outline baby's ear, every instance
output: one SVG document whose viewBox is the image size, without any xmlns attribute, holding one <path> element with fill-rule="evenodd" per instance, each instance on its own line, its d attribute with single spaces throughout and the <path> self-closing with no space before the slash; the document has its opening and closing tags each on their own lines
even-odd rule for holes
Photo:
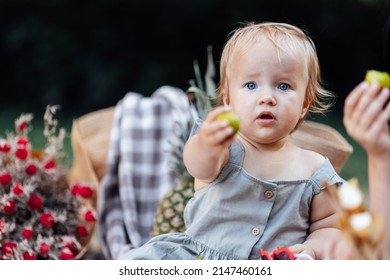
<svg viewBox="0 0 390 280">
<path fill-rule="evenodd" d="M 305 99 L 303 103 L 302 111 L 301 112 L 301 119 L 303 119 L 306 115 L 309 109 L 311 104 L 312 104 L 313 98 L 311 94 L 309 93 L 311 92 L 307 92 Z"/>
<path fill-rule="evenodd" d="M 222 99 L 223 105 L 227 106 L 231 105 L 230 104 L 229 94 L 225 92 L 222 92 L 221 95 L 222 95 Z"/>
<path fill-rule="evenodd" d="M 310 106 L 303 106 L 301 112 L 300 119 L 304 119 L 307 114 L 309 107 Z"/>
</svg>

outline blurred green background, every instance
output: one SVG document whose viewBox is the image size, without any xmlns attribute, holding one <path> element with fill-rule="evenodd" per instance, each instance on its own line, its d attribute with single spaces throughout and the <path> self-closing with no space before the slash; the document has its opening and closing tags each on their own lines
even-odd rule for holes
<svg viewBox="0 0 390 280">
<path fill-rule="evenodd" d="M 32 138 L 41 146 L 42 117 L 47 104 L 58 104 L 62 107 L 57 115 L 62 125 L 70 131 L 72 119 L 95 110 L 115 105 L 127 92 L 134 91 L 149 97 L 161 85 L 176 86 L 184 90 L 189 86 L 188 81 L 194 77 L 193 60 L 197 59 L 203 72 L 206 62 L 206 47 L 212 44 L 215 63 L 219 66 L 218 61 L 227 34 L 244 21 L 280 21 L 292 23 L 307 30 L 317 46 L 325 87 L 335 93 L 338 99 L 333 111 L 325 117 L 315 117 L 317 121 L 325 122 L 340 131 L 355 148 L 354 154 L 350 157 L 341 174 L 345 178 L 358 177 L 363 187 L 367 188 L 367 169 L 366 156 L 359 146 L 346 135 L 342 122 L 342 110 L 344 98 L 354 86 L 362 80 L 367 69 L 390 70 L 389 56 L 390 42 L 390 0 L 242 0 L 238 1 L 228 0 L 159 0 L 153 1 L 123 0 L 0 0 L 0 96 L 0 135 L 4 135 L 5 130 L 13 128 L 13 120 L 23 112 L 33 112 L 35 116 Z M 70 151 L 69 140 L 66 147 Z"/>
</svg>

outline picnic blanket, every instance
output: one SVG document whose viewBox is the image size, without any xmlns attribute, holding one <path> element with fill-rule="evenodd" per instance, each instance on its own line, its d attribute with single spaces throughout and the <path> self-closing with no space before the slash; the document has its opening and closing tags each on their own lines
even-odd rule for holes
<svg viewBox="0 0 390 280">
<path fill-rule="evenodd" d="M 106 259 L 119 259 L 121 253 L 140 246 L 149 240 L 157 207 L 162 197 L 177 184 L 177 176 L 173 167 L 170 163 L 173 145 L 169 143 L 173 141 L 173 137 L 188 121 L 196 115 L 196 111 L 194 107 L 189 101 L 186 94 L 180 89 L 168 86 L 162 86 L 148 98 L 134 92 L 129 92 L 116 105 L 113 119 L 106 165 L 106 172 L 100 183 L 98 199 L 98 227 L 97 232 L 102 251 Z"/>
</svg>

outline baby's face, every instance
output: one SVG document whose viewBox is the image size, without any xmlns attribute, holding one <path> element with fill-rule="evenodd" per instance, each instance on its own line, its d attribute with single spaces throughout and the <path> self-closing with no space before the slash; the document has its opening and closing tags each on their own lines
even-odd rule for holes
<svg viewBox="0 0 390 280">
<path fill-rule="evenodd" d="M 307 70 L 303 59 L 295 55 L 290 55 L 279 49 L 270 41 L 266 37 L 262 36 L 258 42 L 248 47 L 243 51 L 236 51 L 233 55 L 229 73 L 229 98 L 225 100 L 235 113 L 239 115 L 241 124 L 240 133 L 244 136 L 263 143 L 271 143 L 285 137 L 291 133 L 294 129 L 299 120 L 306 114 L 307 108 L 304 104 L 305 97 L 308 80 Z"/>
</svg>

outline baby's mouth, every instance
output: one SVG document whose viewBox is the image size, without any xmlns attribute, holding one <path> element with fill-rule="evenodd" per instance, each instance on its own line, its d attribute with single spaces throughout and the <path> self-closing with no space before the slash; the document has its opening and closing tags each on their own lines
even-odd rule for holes
<svg viewBox="0 0 390 280">
<path fill-rule="evenodd" d="M 263 112 L 259 114 L 257 118 L 260 119 L 264 120 L 268 120 L 275 119 L 275 116 L 270 112 Z"/>
</svg>

